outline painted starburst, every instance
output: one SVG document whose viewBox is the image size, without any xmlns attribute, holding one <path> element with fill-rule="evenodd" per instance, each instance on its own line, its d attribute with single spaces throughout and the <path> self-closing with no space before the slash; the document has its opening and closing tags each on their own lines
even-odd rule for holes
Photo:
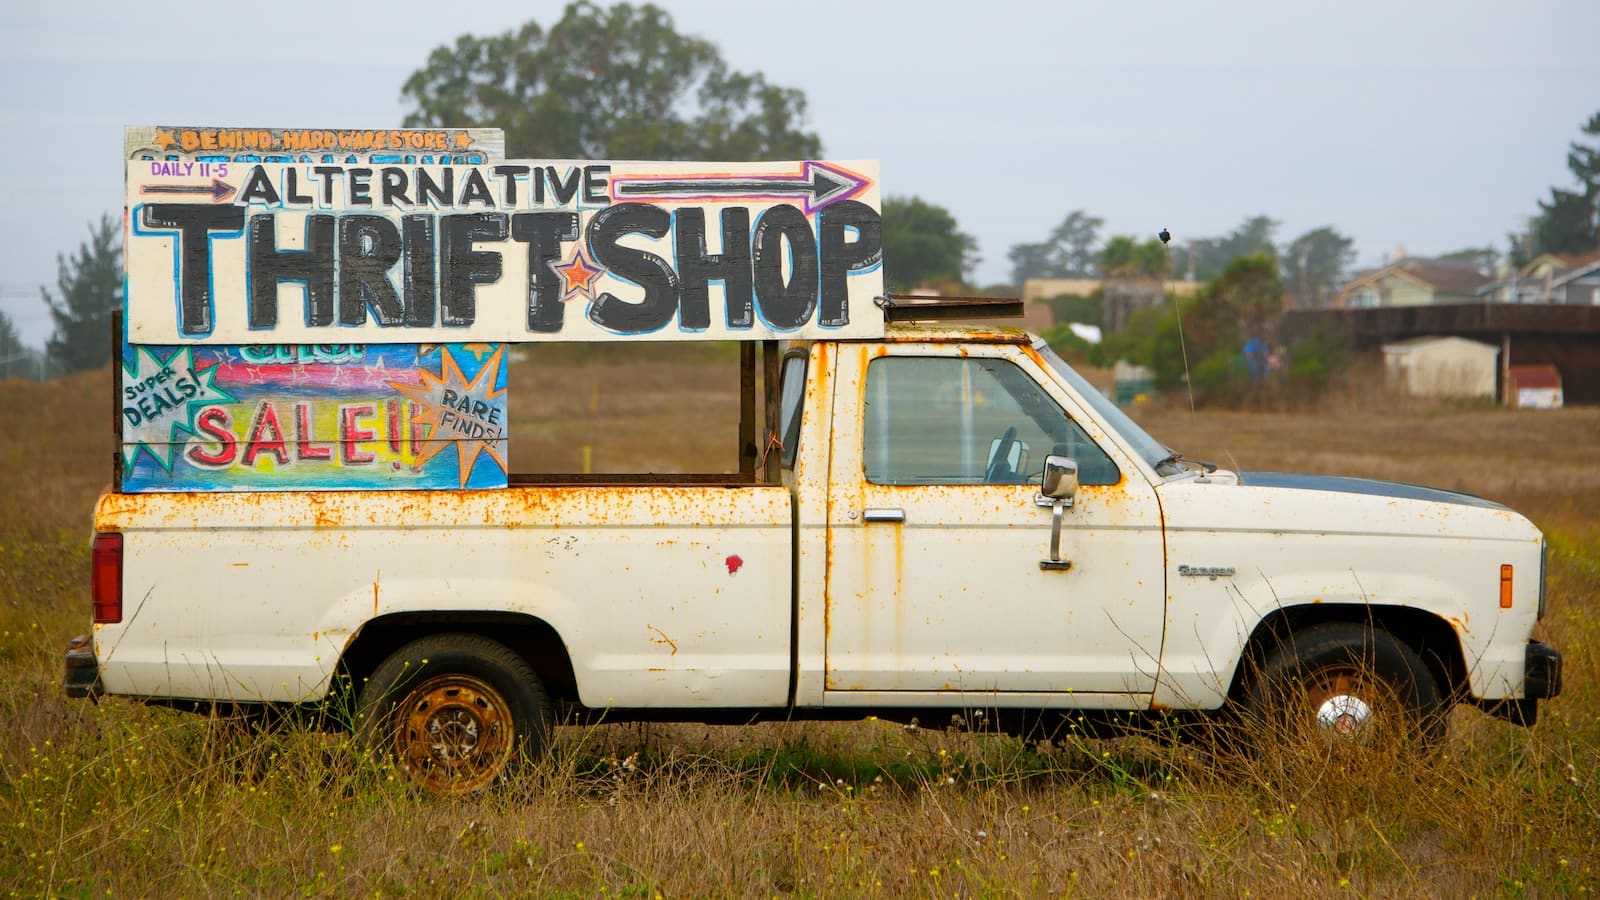
<svg viewBox="0 0 1600 900">
<path fill-rule="evenodd" d="M 498 402 L 507 393 L 504 387 L 497 389 L 506 348 L 500 345 L 469 382 L 448 347 L 440 348 L 440 374 L 419 370 L 420 385 L 391 381 L 388 385 L 415 403 L 419 410 L 412 421 L 427 428 L 426 436 L 415 448 L 418 465 L 424 465 L 450 446 L 456 449 L 460 486 L 465 488 L 481 455 L 487 454 L 504 471 L 506 467 L 504 405 Z"/>
<path fill-rule="evenodd" d="M 580 246 L 574 246 L 573 259 L 552 268 L 564 279 L 563 301 L 569 300 L 577 296 L 593 300 L 593 282 L 605 271 L 591 264 Z"/>
<path fill-rule="evenodd" d="M 236 398 L 213 384 L 219 366 L 196 370 L 192 348 L 184 347 L 163 361 L 150 348 L 135 347 L 131 366 L 125 361 L 122 367 L 121 396 L 123 423 L 123 456 L 126 467 L 132 468 L 140 451 L 147 453 L 163 470 L 171 473 L 174 453 L 184 443 L 179 432 L 195 433 L 195 420 L 200 411 L 211 405 L 236 402 Z"/>
</svg>

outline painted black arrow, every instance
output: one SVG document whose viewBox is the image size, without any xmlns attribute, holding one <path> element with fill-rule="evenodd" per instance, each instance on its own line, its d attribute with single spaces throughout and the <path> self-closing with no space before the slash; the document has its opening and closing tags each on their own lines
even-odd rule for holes
<svg viewBox="0 0 1600 900">
<path fill-rule="evenodd" d="M 213 179 L 210 185 L 144 185 L 141 189 L 142 193 L 193 194 L 210 194 L 213 200 L 219 202 L 229 198 L 237 191 L 232 185 L 219 179 Z"/>
<path fill-rule="evenodd" d="M 871 182 L 845 170 L 809 160 L 798 174 L 733 176 L 721 175 L 651 176 L 613 177 L 612 184 L 615 197 L 663 199 L 787 199 L 798 197 L 802 199 L 805 213 L 809 215 L 817 210 L 851 196 Z"/>
</svg>

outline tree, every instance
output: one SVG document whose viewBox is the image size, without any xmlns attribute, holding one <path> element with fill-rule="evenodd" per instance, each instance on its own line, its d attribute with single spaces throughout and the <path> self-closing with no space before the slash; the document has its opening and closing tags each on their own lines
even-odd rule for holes
<svg viewBox="0 0 1600 900">
<path fill-rule="evenodd" d="M 885 284 L 890 291 L 905 291 L 920 287 L 949 285 L 958 288 L 964 283 L 964 273 L 977 263 L 975 239 L 959 230 L 956 220 L 945 208 L 925 202 L 917 197 L 903 198 L 889 197 L 884 200 L 882 211 L 882 234 Z"/>
<path fill-rule="evenodd" d="M 104 365 L 111 357 L 112 340 L 110 325 L 112 313 L 119 306 L 122 281 L 120 229 L 117 221 L 107 214 L 89 228 L 89 238 L 71 259 L 58 254 L 57 296 L 41 285 L 41 293 L 54 321 L 55 331 L 47 345 L 47 353 L 63 372 L 79 371 Z"/>
<path fill-rule="evenodd" d="M 1581 253 L 1600 247 L 1600 147 L 1574 141 L 1570 144 L 1567 165 L 1579 184 L 1576 191 L 1552 187 L 1549 201 L 1539 201 L 1540 213 L 1532 222 L 1532 256 L 1544 253 Z M 1596 112 L 1583 126 L 1582 134 L 1600 139 L 1600 112 Z"/>
<path fill-rule="evenodd" d="M 545 33 L 536 21 L 491 37 L 464 36 L 431 52 L 426 66 L 412 73 L 402 87 L 402 98 L 414 106 L 404 121 L 409 126 L 485 125 L 503 128 L 512 154 L 538 158 L 615 159 L 806 159 L 821 156 L 820 137 L 800 128 L 807 104 L 802 91 L 768 84 L 763 76 L 729 70 L 713 43 L 676 32 L 669 13 L 651 4 L 603 7 L 581 0 L 567 5 L 562 18 Z"/>
<path fill-rule="evenodd" d="M 1270 254 L 1258 253 L 1236 258 L 1212 284 L 1201 300 L 1200 313 L 1202 319 L 1209 319 L 1218 336 L 1214 343 L 1224 345 L 1256 337 L 1265 337 L 1282 312 L 1283 284 L 1280 277 L 1276 259 Z"/>
<path fill-rule="evenodd" d="M 1541 212 L 1535 219 L 1532 238 L 1537 254 L 1545 253 L 1582 253 L 1597 246 L 1595 222 L 1595 204 L 1593 199 L 1574 192 L 1552 188 L 1550 201 L 1539 201 Z"/>
<path fill-rule="evenodd" d="M 1128 236 L 1118 236 L 1110 238 L 1100 255 L 1100 268 L 1108 279 L 1116 277 L 1133 278 L 1162 278 L 1168 273 L 1169 263 L 1165 248 L 1159 240 L 1153 238 L 1142 242 Z"/>
<path fill-rule="evenodd" d="M 1283 348 L 1282 310 L 1283 286 L 1278 259 L 1262 252 L 1235 259 L 1195 296 L 1134 312 L 1121 332 L 1106 337 L 1100 351 L 1104 359 L 1127 358 L 1151 368 L 1156 384 L 1166 389 L 1181 389 L 1186 380 L 1192 388 L 1195 403 L 1202 405 L 1234 405 L 1268 402 L 1294 394 L 1315 395 L 1345 368 L 1351 351 L 1343 329 L 1336 324 L 1293 336 L 1287 348 Z"/>
<path fill-rule="evenodd" d="M 23 350 L 19 335 L 12 320 L 4 311 L 0 309 L 0 358 L 8 357 Z"/>
<path fill-rule="evenodd" d="M 1100 254 L 1100 269 L 1104 276 L 1102 292 L 1102 328 L 1106 333 L 1114 332 L 1126 326 L 1135 312 L 1160 306 L 1165 297 L 1161 281 L 1169 270 L 1169 262 L 1164 244 L 1154 238 L 1141 242 L 1127 236 L 1113 236 Z"/>
<path fill-rule="evenodd" d="M 1266 252 L 1234 258 L 1220 275 L 1206 287 L 1186 317 L 1188 356 L 1194 361 L 1190 379 L 1198 402 L 1238 403 L 1265 377 L 1265 362 L 1282 305 L 1283 288 L 1277 259 Z"/>
<path fill-rule="evenodd" d="M 1014 245 L 1007 253 L 1012 263 L 1013 279 L 1019 285 L 1029 278 L 1093 278 L 1098 274 L 1099 230 L 1105 221 L 1082 210 L 1074 210 L 1055 228 L 1045 242 Z"/>
<path fill-rule="evenodd" d="M 21 342 L 20 337 L 11 318 L 0 309 L 0 378 L 9 378 L 13 373 L 23 369 L 27 353 Z"/>
<path fill-rule="evenodd" d="M 1049 278 L 1064 277 L 1054 258 L 1052 246 L 1046 242 L 1016 244 L 1007 251 L 1007 257 L 1011 264 L 1011 279 L 1013 284 L 1020 286 L 1031 278 Z"/>
<path fill-rule="evenodd" d="M 1046 298 L 1041 301 L 1050 307 L 1053 321 L 1057 323 L 1078 323 L 1100 325 L 1103 320 L 1103 288 L 1097 288 L 1086 295 L 1072 294 L 1061 294 Z"/>
<path fill-rule="evenodd" d="M 1278 255 L 1272 238 L 1280 223 L 1264 215 L 1257 215 L 1247 219 L 1226 235 L 1219 238 L 1201 238 L 1188 241 L 1182 259 L 1178 261 L 1178 270 L 1197 280 L 1209 281 L 1219 276 L 1230 263 L 1239 258 L 1260 253 Z"/>
<path fill-rule="evenodd" d="M 1293 309 L 1315 309 L 1326 308 L 1343 280 L 1345 272 L 1355 259 L 1354 240 L 1326 226 L 1306 232 L 1290 243 L 1281 261 L 1282 277 L 1290 295 Z"/>
<path fill-rule="evenodd" d="M 1265 215 L 1257 215 L 1247 219 L 1222 239 L 1217 249 L 1224 269 L 1235 260 L 1248 256 L 1260 254 L 1275 256 L 1277 252 L 1273 237 L 1280 223 Z"/>
<path fill-rule="evenodd" d="M 1500 259 L 1500 253 L 1491 244 L 1480 247 L 1467 247 L 1445 253 L 1434 258 L 1438 261 L 1469 264 L 1487 271 L 1493 271 Z"/>
</svg>

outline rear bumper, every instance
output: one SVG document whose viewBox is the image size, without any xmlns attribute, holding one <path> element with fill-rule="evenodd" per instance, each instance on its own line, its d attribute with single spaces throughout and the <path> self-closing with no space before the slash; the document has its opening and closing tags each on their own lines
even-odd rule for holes
<svg viewBox="0 0 1600 900">
<path fill-rule="evenodd" d="M 1539 701 L 1559 696 L 1562 688 L 1562 658 L 1560 652 L 1540 641 L 1530 640 L 1527 645 L 1525 655 L 1523 697 L 1514 699 L 1477 701 L 1477 705 L 1487 713 L 1522 726 L 1531 726 L 1537 722 Z"/>
<path fill-rule="evenodd" d="M 63 688 L 69 698 L 94 698 L 103 693 L 98 663 L 94 650 L 92 637 L 86 634 L 74 637 L 69 643 L 64 655 L 65 670 Z"/>
</svg>

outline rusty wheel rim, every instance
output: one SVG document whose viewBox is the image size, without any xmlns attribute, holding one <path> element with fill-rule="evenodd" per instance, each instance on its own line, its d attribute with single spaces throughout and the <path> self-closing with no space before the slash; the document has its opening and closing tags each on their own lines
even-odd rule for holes
<svg viewBox="0 0 1600 900">
<path fill-rule="evenodd" d="M 1361 737 L 1372 729 L 1375 716 L 1374 706 L 1380 703 L 1381 689 L 1356 669 L 1341 667 L 1321 670 L 1306 683 L 1306 698 L 1318 730 L 1324 734 L 1337 739 L 1351 739 Z"/>
<path fill-rule="evenodd" d="M 395 757 L 400 768 L 417 784 L 433 792 L 453 794 L 469 793 L 488 786 L 505 772 L 512 756 L 514 729 L 510 708 L 499 692 L 481 679 L 457 673 L 431 677 L 413 688 L 397 710 L 395 734 Z"/>
</svg>

